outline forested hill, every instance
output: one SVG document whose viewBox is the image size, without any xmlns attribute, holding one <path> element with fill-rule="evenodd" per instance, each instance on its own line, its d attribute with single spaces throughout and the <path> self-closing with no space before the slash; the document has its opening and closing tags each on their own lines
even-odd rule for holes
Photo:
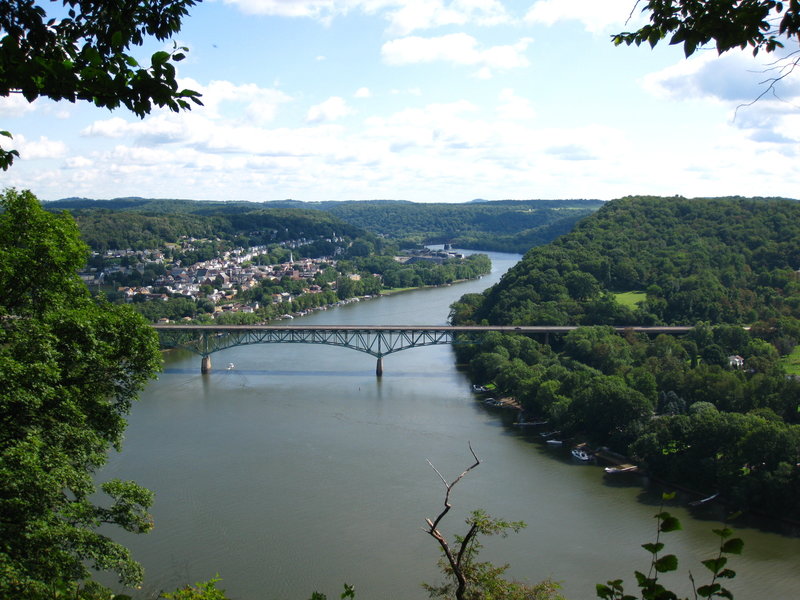
<svg viewBox="0 0 800 600">
<path fill-rule="evenodd" d="M 706 496 L 717 494 L 734 509 L 756 508 L 773 515 L 800 519 L 800 372 L 796 365 L 800 332 L 800 203 L 782 200 L 627 198 L 613 201 L 553 243 L 531 250 L 499 283 L 483 294 L 467 294 L 451 307 L 453 324 L 487 321 L 502 324 L 577 324 L 585 326 L 543 344 L 522 335 L 485 335 L 480 344 L 455 346 L 460 361 L 468 366 L 476 384 L 494 383 L 494 395 L 515 398 L 531 421 L 543 421 L 565 441 L 611 447 L 654 476 L 693 489 Z M 686 336 L 619 334 L 608 325 L 685 323 L 695 327 Z"/>
<path fill-rule="evenodd" d="M 631 197 L 613 201 L 579 223 L 572 232 L 547 245 L 533 249 L 482 299 L 472 297 L 458 307 L 460 321 L 483 321 L 499 324 L 691 324 L 699 322 L 748 324 L 785 315 L 800 316 L 800 203 L 789 200 L 765 199 L 702 199 Z"/>
<path fill-rule="evenodd" d="M 161 247 L 166 242 L 175 243 L 182 236 L 198 238 L 220 238 L 235 241 L 241 245 L 254 245 L 303 238 L 310 240 L 337 237 L 352 239 L 366 235 L 364 230 L 323 211 L 299 208 L 268 207 L 263 204 L 239 202 L 207 202 L 180 200 L 150 200 L 138 198 L 129 198 L 101 201 L 74 198 L 45 203 L 47 210 L 69 210 L 77 222 L 83 238 L 93 250 L 102 251 L 109 249 L 140 249 Z"/>
<path fill-rule="evenodd" d="M 278 227 L 264 222 L 268 214 L 285 219 L 292 215 L 303 215 L 307 221 L 314 221 L 317 225 L 341 223 L 336 230 L 364 230 L 376 235 L 396 241 L 402 246 L 421 244 L 450 243 L 455 247 L 524 253 L 531 247 L 546 243 L 571 230 L 577 221 L 597 210 L 604 202 L 597 200 L 556 200 L 488 201 L 464 203 L 416 203 L 390 200 L 303 202 L 292 200 L 260 202 L 221 202 L 138 198 L 133 197 L 99 201 L 82 198 L 69 198 L 46 203 L 48 209 L 70 210 L 81 223 L 81 230 L 94 247 L 105 235 L 101 227 L 115 229 L 107 222 L 119 218 L 118 213 L 134 214 L 133 229 L 125 239 L 125 231 L 117 228 L 113 233 L 117 239 L 130 241 L 136 231 L 160 231 L 181 230 L 182 235 L 200 235 L 187 230 L 198 231 L 207 236 L 207 229 L 215 228 L 228 236 L 252 223 L 265 227 Z M 97 235 L 89 234 L 90 227 L 97 230 Z M 354 237 L 353 231 L 346 231 L 345 236 Z M 99 211 L 112 214 L 101 218 Z"/>
<path fill-rule="evenodd" d="M 571 230 L 577 221 L 597 210 L 604 202 L 596 200 L 506 200 L 456 204 L 450 203 L 416 203 L 392 201 L 359 201 L 318 203 L 319 209 L 328 211 L 347 222 L 386 237 L 421 244 L 450 242 L 454 247 L 523 253 L 532 247 L 544 244 Z"/>
</svg>

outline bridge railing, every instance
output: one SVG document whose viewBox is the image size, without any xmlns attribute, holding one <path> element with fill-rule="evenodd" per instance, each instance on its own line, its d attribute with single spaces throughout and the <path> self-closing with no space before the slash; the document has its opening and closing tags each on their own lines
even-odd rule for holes
<svg viewBox="0 0 800 600">
<path fill-rule="evenodd" d="M 348 348 L 369 354 L 377 358 L 376 373 L 381 376 L 383 370 L 382 358 L 392 353 L 416 347 L 457 343 L 465 338 L 472 341 L 489 332 L 512 333 L 542 337 L 546 342 L 550 334 L 565 334 L 579 328 L 575 326 L 478 326 L 396 325 L 185 325 L 160 324 L 152 326 L 158 331 L 162 346 L 169 348 L 182 347 L 202 356 L 201 372 L 206 373 L 211 369 L 210 354 L 232 347 L 252 344 L 287 343 L 323 344 Z M 657 327 L 614 327 L 619 332 L 632 331 L 650 335 L 686 333 L 693 328 L 686 326 L 661 326 Z"/>
</svg>

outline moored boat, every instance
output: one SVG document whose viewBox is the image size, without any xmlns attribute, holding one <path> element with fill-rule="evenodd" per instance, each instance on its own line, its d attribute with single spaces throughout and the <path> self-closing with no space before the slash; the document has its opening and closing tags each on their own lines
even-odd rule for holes
<svg viewBox="0 0 800 600">
<path fill-rule="evenodd" d="M 548 438 L 552 437 L 561 433 L 560 431 L 551 431 L 547 432 L 542 432 L 538 434 L 543 438 Z"/>
<path fill-rule="evenodd" d="M 588 462 L 593 460 L 593 456 L 585 450 L 581 448 L 573 448 L 571 451 L 572 456 L 577 459 L 583 462 Z"/>
<path fill-rule="evenodd" d="M 637 473 L 639 472 L 638 466 L 630 464 L 622 464 L 620 465 L 605 467 L 604 471 L 608 474 Z"/>
<path fill-rule="evenodd" d="M 689 506 L 700 506 L 713 501 L 719 496 L 719 493 L 717 492 L 705 498 L 691 502 L 690 501 Z"/>
</svg>

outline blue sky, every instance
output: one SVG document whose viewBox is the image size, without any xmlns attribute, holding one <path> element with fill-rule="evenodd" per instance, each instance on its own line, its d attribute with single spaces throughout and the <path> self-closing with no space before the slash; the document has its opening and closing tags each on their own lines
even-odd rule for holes
<svg viewBox="0 0 800 600">
<path fill-rule="evenodd" d="M 292 198 L 300 200 L 401 199 L 423 202 L 461 202 L 473 199 L 612 198 L 634 194 L 701 196 L 724 195 L 800 196 L 800 175 L 787 167 L 796 157 L 800 135 L 800 89 L 795 76 L 781 82 L 777 94 L 736 110 L 762 93 L 766 59 L 735 51 L 720 58 L 710 49 L 685 60 L 680 48 L 613 47 L 609 34 L 636 26 L 638 15 L 625 26 L 635 0 L 208 0 L 192 9 L 176 42 L 189 47 L 188 58 L 177 66 L 182 85 L 202 92 L 205 106 L 180 114 L 157 110 L 142 121 L 123 109 L 112 112 L 85 104 L 0 98 L 0 128 L 11 131 L 22 158 L 0 176 L 3 187 L 31 188 L 40 198 L 133 196 L 256 201 Z M 160 46 L 142 48 L 142 61 Z"/>
</svg>

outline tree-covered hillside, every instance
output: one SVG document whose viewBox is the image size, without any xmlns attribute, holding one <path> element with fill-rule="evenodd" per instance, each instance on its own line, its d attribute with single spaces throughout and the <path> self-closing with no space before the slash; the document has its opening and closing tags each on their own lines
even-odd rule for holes
<svg viewBox="0 0 800 600">
<path fill-rule="evenodd" d="M 441 203 L 415 203 L 400 201 L 347 201 L 303 202 L 291 200 L 258 203 L 126 198 L 99 201 L 82 198 L 70 198 L 47 203 L 47 208 L 73 211 L 89 244 L 102 245 L 102 238 L 136 241 L 140 231 L 147 240 L 154 237 L 147 232 L 164 235 L 171 231 L 202 237 L 211 229 L 228 236 L 255 228 L 281 228 L 269 218 L 285 220 L 294 216 L 299 222 L 287 225 L 292 230 L 335 232 L 340 235 L 356 238 L 356 232 L 366 232 L 406 245 L 450 243 L 455 247 L 524 253 L 531 247 L 546 243 L 571 230 L 577 221 L 597 210 L 604 203 L 597 200 L 541 200 L 474 202 L 461 204 Z M 136 215 L 126 239 L 126 227 L 117 227 L 108 221 L 120 212 Z"/>
<path fill-rule="evenodd" d="M 800 284 L 796 275 L 800 265 L 800 203 L 786 200 L 756 199 L 630 198 L 613 201 L 577 225 L 573 232 L 541 248 L 532 249 L 475 308 L 472 320 L 503 324 L 693 324 L 701 320 L 743 324 L 795 313 L 800 307 Z M 618 301 L 615 293 L 641 291 L 641 302 L 630 306 Z"/>
<path fill-rule="evenodd" d="M 451 319 L 455 324 L 473 323 L 586 325 L 547 345 L 520 335 L 489 335 L 477 346 L 458 346 L 459 356 L 479 383 L 495 382 L 496 393 L 516 398 L 528 419 L 545 420 L 566 439 L 607 445 L 632 457 L 654 475 L 721 497 L 736 507 L 760 509 L 797 518 L 800 513 L 800 379 L 786 371 L 783 356 L 795 349 L 800 337 L 800 202 L 775 200 L 652 198 L 628 198 L 612 202 L 578 225 L 576 230 L 548 245 L 533 249 L 495 286 L 483 294 L 466 295 L 452 306 Z M 695 327 L 687 336 L 619 334 L 608 325 L 685 323 Z"/>
<path fill-rule="evenodd" d="M 49 210 L 69 210 L 77 222 L 83 238 L 93 250 L 102 251 L 110 248 L 121 249 L 140 249 L 161 247 L 166 243 L 175 243 L 183 236 L 198 238 L 218 238 L 234 241 L 240 245 L 256 245 L 305 238 L 310 242 L 320 238 L 346 237 L 351 240 L 367 234 L 363 229 L 349 224 L 323 211 L 299 208 L 267 207 L 263 204 L 236 202 L 208 202 L 177 200 L 151 200 L 132 198 L 104 201 L 69 199 L 46 203 L 45 208 Z"/>
<path fill-rule="evenodd" d="M 596 200 L 541 200 L 458 203 L 419 203 L 384 201 L 336 202 L 320 203 L 319 208 L 327 211 L 347 222 L 383 236 L 420 244 L 439 243 L 451 243 L 454 247 L 523 253 L 532 247 L 546 243 L 571 230 L 577 221 L 599 208 L 604 203 Z"/>
</svg>

